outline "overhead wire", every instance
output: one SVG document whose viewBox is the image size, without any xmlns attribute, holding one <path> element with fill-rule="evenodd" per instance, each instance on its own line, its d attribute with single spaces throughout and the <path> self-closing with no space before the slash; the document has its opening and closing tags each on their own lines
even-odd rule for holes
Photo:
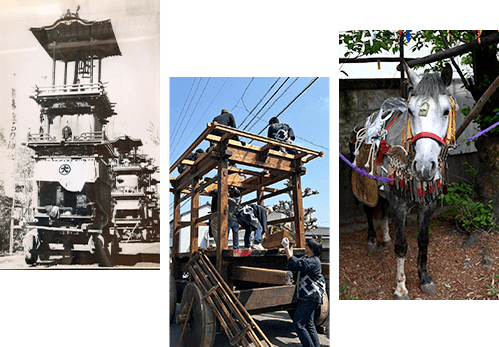
<svg viewBox="0 0 499 347">
<path fill-rule="evenodd" d="M 249 112 L 248 114 L 240 124 L 239 127 L 242 127 L 245 122 L 247 119 L 251 114 L 258 106 L 264 99 L 273 88 L 278 81 L 279 81 L 280 77 L 276 79 L 272 85 L 251 111 L 245 110 Z M 240 100 L 244 100 L 242 96 Z"/>
<path fill-rule="evenodd" d="M 300 77 L 296 77 L 291 83 L 283 92 L 280 96 L 275 99 L 274 101 L 269 107 L 257 120 L 258 121 L 262 121 L 263 123 L 262 119 L 270 110 L 280 98 L 286 94 L 286 93 L 291 87 L 299 78 Z M 256 122 L 247 130 L 249 131 L 258 123 Z"/>
<path fill-rule="evenodd" d="M 178 133 L 180 132 L 180 128 L 182 125 L 184 119 L 187 114 L 189 109 L 196 94 L 198 88 L 202 79 L 203 78 L 200 78 L 197 85 L 195 90 L 194 93 L 191 98 L 188 106 L 186 110 L 182 119 L 180 127 L 178 128 L 176 133 L 174 133 L 170 140 L 170 146 L 172 145 L 177 137 Z M 170 152 L 170 156 L 172 153 L 173 152 Z"/>
<path fill-rule="evenodd" d="M 284 85 L 289 79 L 289 77 L 285 79 L 285 80 L 271 96 L 266 102 L 260 109 L 253 117 L 245 127 L 245 128 L 241 130 L 246 130 L 251 123 L 258 115 L 267 105 L 274 97 Z"/>
<path fill-rule="evenodd" d="M 186 128 L 187 130 L 187 127 L 200 101 L 211 79 L 212 78 L 208 78 L 208 80 L 204 87 L 203 91 L 201 93 L 193 110 L 190 115 L 188 120 L 180 136 L 181 139 L 185 131 Z M 179 143 L 180 143 L 180 138 L 179 140 L 172 151 L 172 154 L 175 153 L 175 150 Z M 187 139 L 188 138 L 185 138 L 183 144 Z"/>
<path fill-rule="evenodd" d="M 316 77 L 289 103 L 288 104 L 284 109 L 279 112 L 275 117 L 277 117 L 277 118 L 293 104 L 302 94 L 316 82 L 319 78 L 320 77 Z M 268 128 L 269 125 L 268 124 L 257 134 L 259 135 Z M 248 143 L 251 143 L 255 140 L 252 140 Z"/>
<path fill-rule="evenodd" d="M 195 77 L 192 83 L 188 94 L 184 102 L 184 104 L 178 118 L 177 117 L 177 121 L 171 133 L 174 134 L 182 114 L 184 110 L 186 103 L 187 105 L 187 99 L 188 101 L 191 92 L 196 80 L 196 78 Z M 183 119 L 182 117 L 182 121 L 183 123 Z M 184 117 L 185 119 L 185 114 Z"/>
</svg>

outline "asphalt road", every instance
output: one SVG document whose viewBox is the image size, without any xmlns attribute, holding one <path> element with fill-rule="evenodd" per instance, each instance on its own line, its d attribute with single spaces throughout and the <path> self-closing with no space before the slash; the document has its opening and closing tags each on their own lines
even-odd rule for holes
<svg viewBox="0 0 499 347">
<path fill-rule="evenodd" d="M 114 268 L 148 268 L 146 269 L 160 268 L 160 242 L 149 243 L 132 242 L 128 243 L 120 243 L 122 250 L 119 255 L 111 257 L 110 260 Z M 48 269 L 52 268 L 57 269 L 90 269 L 99 267 L 99 263 L 87 252 L 80 252 L 80 260 L 78 264 L 71 264 L 71 259 L 58 255 L 53 255 L 46 261 L 38 261 L 36 265 L 27 265 L 25 262 L 23 252 L 19 252 L 12 255 L 0 255 L 0 269 Z"/>
<path fill-rule="evenodd" d="M 276 312 L 268 313 L 252 316 L 260 328 L 275 347 L 279 347 L 283 346 L 290 347 L 303 347 L 293 327 L 292 321 L 286 311 L 278 311 Z M 174 324 L 170 324 L 170 347 L 177 347 L 180 339 L 182 329 L 182 325 Z M 230 343 L 224 331 L 222 330 L 217 333 L 213 347 L 231 347 Z M 329 328 L 327 334 L 319 334 L 319 340 L 322 346 L 330 346 Z M 180 304 L 177 304 L 176 316 L 180 313 Z M 329 327 L 329 316 L 325 321 L 324 325 Z M 186 346 L 182 343 L 182 347 L 190 347 Z"/>
</svg>

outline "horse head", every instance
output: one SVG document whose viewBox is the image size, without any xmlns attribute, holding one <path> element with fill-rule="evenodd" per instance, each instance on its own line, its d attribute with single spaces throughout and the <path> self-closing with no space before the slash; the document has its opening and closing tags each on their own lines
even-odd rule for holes
<svg viewBox="0 0 499 347">
<path fill-rule="evenodd" d="M 404 68 L 407 73 L 409 82 L 412 87 L 409 97 L 408 104 L 410 133 L 412 134 L 411 143 L 414 147 L 414 157 L 411 168 L 415 177 L 420 180 L 433 180 L 439 168 L 439 157 L 442 149 L 454 135 L 454 128 L 451 132 L 449 129 L 454 126 L 451 122 L 449 115 L 457 110 L 457 104 L 454 102 L 447 89 L 452 80 L 452 70 L 451 65 L 447 64 L 440 75 L 436 73 L 430 73 L 420 76 L 414 71 L 404 64 Z"/>
</svg>

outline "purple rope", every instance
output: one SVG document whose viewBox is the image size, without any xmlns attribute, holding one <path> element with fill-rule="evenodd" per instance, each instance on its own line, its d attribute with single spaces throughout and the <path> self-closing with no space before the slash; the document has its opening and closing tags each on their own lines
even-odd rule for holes
<svg viewBox="0 0 499 347">
<path fill-rule="evenodd" d="M 387 182 L 391 182 L 392 180 L 391 178 L 387 178 L 379 176 L 372 175 L 368 173 L 364 170 L 357 167 L 351 163 L 340 153 L 339 154 L 340 158 L 348 164 L 349 166 L 360 174 L 374 179 Z"/>
<path fill-rule="evenodd" d="M 489 131 L 495 127 L 499 125 L 499 122 L 496 123 L 490 126 L 484 130 L 481 131 L 475 135 L 467 139 L 467 141 L 471 142 L 473 140 L 484 134 Z M 495 114 L 498 115 L 499 115 L 499 112 Z"/>
</svg>

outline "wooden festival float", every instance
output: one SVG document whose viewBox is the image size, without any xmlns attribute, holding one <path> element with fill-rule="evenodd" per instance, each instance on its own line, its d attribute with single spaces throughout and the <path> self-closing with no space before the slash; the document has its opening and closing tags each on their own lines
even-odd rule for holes
<svg viewBox="0 0 499 347">
<path fill-rule="evenodd" d="M 250 315 L 285 310 L 292 315 L 296 305 L 296 274 L 286 270 L 287 258 L 280 244 L 283 236 L 289 236 L 289 232 L 282 231 L 267 235 L 263 242 L 264 250 L 228 248 L 228 191 L 235 186 L 241 191 L 242 205 L 254 203 L 264 205 L 264 200 L 283 194 L 291 194 L 294 208 L 294 216 L 287 218 L 269 221 L 269 226 L 293 222 L 295 233 L 291 236 L 295 256 L 303 256 L 305 244 L 304 213 L 302 202 L 301 176 L 306 173 L 304 165 L 315 158 L 322 157 L 323 153 L 214 123 L 211 123 L 170 168 L 171 175 L 181 163 L 189 168 L 176 177 L 170 176 L 171 192 L 174 196 L 172 230 L 170 302 L 171 306 L 170 319 L 174 317 L 176 303 L 181 301 L 181 311 L 176 322 L 184 325 L 181 339 L 190 347 L 204 346 L 212 347 L 218 323 L 228 336 L 231 345 L 248 346 L 251 342 L 256 346 L 272 345 Z M 211 219 L 215 219 L 219 226 L 215 247 L 199 248 L 199 227 L 208 225 Z M 212 189 L 218 189 L 218 211 L 203 216 L 199 214 L 200 196 L 207 196 Z M 327 318 L 329 307 L 326 293 L 324 304 L 316 313 L 316 325 L 320 326 Z M 183 230 L 190 234 L 188 252 L 179 252 L 180 235 Z M 185 159 L 202 144 L 211 147 L 194 162 Z M 188 204 L 190 199 L 190 221 L 181 220 L 181 204 Z M 279 189 L 270 186 L 288 179 L 292 182 L 292 186 Z M 272 149 L 277 146 L 295 150 L 298 154 L 292 155 Z M 243 141 L 255 141 L 261 145 L 242 144 L 232 139 L 236 134 Z M 215 129 L 225 134 L 219 137 L 211 134 Z M 330 264 L 323 264 L 323 274 L 328 272 Z M 257 197 L 250 197 L 254 192 Z M 188 273 L 188 281 L 184 280 Z"/>
<path fill-rule="evenodd" d="M 137 153 L 138 147 L 142 146 L 142 140 L 132 138 L 126 135 L 122 135 L 110 142 L 119 154 L 117 158 L 113 160 L 112 169 L 115 175 L 116 183 L 112 190 L 111 194 L 114 201 L 111 230 L 118 235 L 119 241 L 139 240 L 148 241 L 159 240 L 160 228 L 160 212 L 159 203 L 156 195 L 158 180 L 151 177 L 159 168 L 147 162 L 147 155 Z"/>
<path fill-rule="evenodd" d="M 35 151 L 34 184 L 33 197 L 36 221 L 29 226 L 31 230 L 24 241 L 26 263 L 33 264 L 39 259 L 47 261 L 50 255 L 61 252 L 72 260 L 79 250 L 96 252 L 101 265 L 111 265 L 106 255 L 118 252 L 119 247 L 116 236 L 110 233 L 111 199 L 111 180 L 109 160 L 115 156 L 113 147 L 107 137 L 104 127 L 115 113 L 106 91 L 106 82 L 101 81 L 102 63 L 103 58 L 121 55 L 110 20 L 88 21 L 69 11 L 51 25 L 29 29 L 52 60 L 52 85 L 36 87 L 32 98 L 40 107 L 39 123 L 36 127 L 37 133 L 30 131 L 25 145 Z M 63 62 L 63 76 L 58 76 L 63 82 L 56 82 L 56 66 Z M 68 84 L 68 68 L 73 66 L 74 70 Z"/>
</svg>

